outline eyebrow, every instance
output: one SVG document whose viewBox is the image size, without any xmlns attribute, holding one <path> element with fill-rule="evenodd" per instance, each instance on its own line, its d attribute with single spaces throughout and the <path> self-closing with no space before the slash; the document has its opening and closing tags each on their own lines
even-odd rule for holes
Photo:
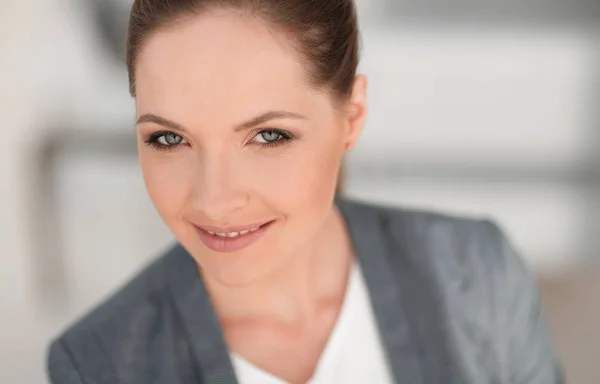
<svg viewBox="0 0 600 384">
<path fill-rule="evenodd" d="M 287 119 L 306 120 L 307 117 L 296 113 L 285 111 L 269 111 L 240 124 L 237 124 L 234 129 L 235 132 L 245 130 L 265 123 L 272 120 L 281 119 Z M 136 124 L 149 123 L 153 123 L 168 128 L 184 132 L 187 130 L 181 125 L 172 121 L 153 114 L 145 114 L 138 118 Z"/>
<path fill-rule="evenodd" d="M 172 129 L 180 131 L 186 131 L 184 127 L 179 124 L 172 121 L 153 114 L 144 114 L 137 120 L 136 124 L 148 123 L 152 123 L 163 126 L 163 127 Z"/>
<path fill-rule="evenodd" d="M 265 123 L 272 120 L 283 119 L 288 119 L 305 120 L 308 118 L 299 114 L 286 111 L 269 111 L 251 119 L 246 122 L 237 125 L 234 129 L 236 132 L 239 131 L 248 129 Z"/>
</svg>

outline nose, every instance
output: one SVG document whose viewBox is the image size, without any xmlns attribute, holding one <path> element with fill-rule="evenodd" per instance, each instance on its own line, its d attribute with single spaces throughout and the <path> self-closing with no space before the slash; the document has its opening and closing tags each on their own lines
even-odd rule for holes
<svg viewBox="0 0 600 384">
<path fill-rule="evenodd" d="M 201 175 L 196 187 L 195 202 L 195 208 L 201 211 L 209 220 L 222 220 L 248 204 L 248 195 L 244 190 L 240 182 L 240 178 L 236 176 L 236 168 L 231 160 L 223 156 L 210 159 L 205 158 L 201 170 Z"/>
</svg>

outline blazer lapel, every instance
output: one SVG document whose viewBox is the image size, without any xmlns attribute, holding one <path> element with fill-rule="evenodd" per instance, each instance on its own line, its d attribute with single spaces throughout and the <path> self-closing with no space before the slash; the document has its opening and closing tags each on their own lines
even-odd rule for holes
<svg viewBox="0 0 600 384">
<path fill-rule="evenodd" d="M 171 279 L 171 291 L 176 308 L 181 317 L 183 325 L 190 339 L 189 341 L 201 379 L 200 384 L 237 384 L 235 372 L 231 362 L 222 330 L 198 270 L 197 264 L 184 248 L 178 245 L 179 259 L 179 264 Z"/>
<path fill-rule="evenodd" d="M 352 240 L 353 246 L 368 288 L 373 309 L 378 324 L 380 336 L 386 350 L 390 369 L 397 383 L 402 384 L 419 384 L 424 383 L 421 364 L 417 356 L 415 341 L 412 337 L 411 328 L 400 291 L 398 279 L 388 262 L 389 258 L 387 247 L 387 242 L 383 237 L 380 219 L 375 211 L 343 200 L 338 200 L 337 204 L 344 218 Z"/>
<path fill-rule="evenodd" d="M 336 202 L 345 219 L 369 292 L 372 305 L 379 328 L 381 338 L 386 350 L 390 368 L 398 384 L 466 383 L 452 347 L 446 323 L 447 318 L 435 275 L 428 266 L 427 261 L 430 257 L 420 245 L 418 231 L 410 230 L 410 225 L 404 227 L 397 221 L 392 231 L 391 213 L 383 209 L 342 200 Z"/>
</svg>

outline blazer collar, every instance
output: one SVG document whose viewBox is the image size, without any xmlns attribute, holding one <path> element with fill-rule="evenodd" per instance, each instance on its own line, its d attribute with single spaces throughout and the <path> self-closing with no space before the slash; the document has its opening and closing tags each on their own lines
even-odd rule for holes
<svg viewBox="0 0 600 384">
<path fill-rule="evenodd" d="M 396 275 L 396 268 L 392 264 L 394 259 L 390 253 L 389 242 L 385 232 L 386 224 L 376 210 L 371 207 L 339 199 L 336 203 L 345 220 L 353 245 L 356 257 L 360 264 L 369 292 L 371 303 L 376 319 L 381 339 L 387 353 L 389 367 L 397 383 L 406 384 L 417 384 L 424 383 L 421 364 L 416 351 L 415 341 L 412 336 L 412 327 L 408 320 L 410 313 L 406 313 L 406 305 L 401 290 L 401 276 Z"/>
<path fill-rule="evenodd" d="M 176 266 L 168 277 L 172 298 L 188 340 L 201 384 L 237 384 L 234 369 L 230 359 L 223 332 L 198 269 L 196 262 L 180 244 L 173 251 L 177 259 Z"/>
<path fill-rule="evenodd" d="M 380 335 L 386 350 L 390 368 L 397 383 L 403 384 L 450 383 L 470 383 L 461 367 L 460 354 L 453 339 L 449 324 L 449 317 L 444 296 L 444 289 L 433 261 L 438 255 L 432 254 L 433 248 L 428 246 L 427 227 L 422 215 L 342 200 L 337 200 L 337 204 L 344 217 L 368 288 Z"/>
</svg>

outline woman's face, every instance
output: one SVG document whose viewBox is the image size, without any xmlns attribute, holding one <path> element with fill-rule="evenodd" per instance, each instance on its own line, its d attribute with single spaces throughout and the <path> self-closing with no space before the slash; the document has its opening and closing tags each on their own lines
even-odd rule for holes
<svg viewBox="0 0 600 384">
<path fill-rule="evenodd" d="M 332 205 L 338 172 L 344 151 L 355 144 L 361 130 L 365 112 L 365 78 L 357 77 L 350 101 L 342 107 L 336 107 L 330 94 L 316 89 L 309 85 L 302 65 L 286 36 L 249 17 L 223 11 L 192 18 L 151 35 L 140 54 L 136 70 L 136 92 L 139 155 L 146 185 L 153 203 L 172 232 L 197 261 L 205 274 L 226 285 L 242 285 L 251 283 L 274 272 L 297 254 L 308 250 L 333 212 Z"/>
</svg>

